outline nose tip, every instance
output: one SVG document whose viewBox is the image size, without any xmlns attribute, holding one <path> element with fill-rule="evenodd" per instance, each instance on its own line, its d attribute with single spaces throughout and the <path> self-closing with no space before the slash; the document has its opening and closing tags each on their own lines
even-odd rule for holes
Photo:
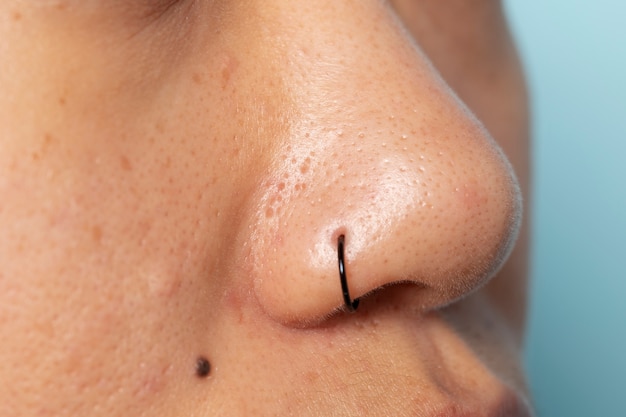
<svg viewBox="0 0 626 417">
<path fill-rule="evenodd" d="M 449 132 L 430 142 L 422 137 L 399 139 L 384 146 L 377 137 L 360 142 L 336 140 L 335 144 L 339 151 L 322 153 L 314 162 L 307 152 L 292 146 L 287 157 L 264 185 L 265 192 L 256 207 L 259 213 L 254 228 L 251 256 L 251 271 L 256 296 L 264 310 L 277 321 L 290 325 L 301 326 L 318 322 L 345 305 L 344 290 L 337 261 L 342 248 L 347 285 L 352 300 L 362 298 L 375 291 L 396 283 L 414 283 L 418 289 L 414 307 L 425 310 L 448 304 L 479 287 L 491 277 L 506 257 L 515 239 L 520 217 L 519 191 L 509 166 L 486 133 L 474 119 L 454 117 L 456 127 L 438 125 L 429 127 L 437 132 Z M 355 149 L 360 146 L 368 156 L 354 159 Z M 307 170 L 293 169 L 294 161 L 303 160 Z M 344 236 L 343 248 L 340 247 L 340 236 Z"/>
<path fill-rule="evenodd" d="M 350 49 L 356 39 L 334 38 L 315 52 L 315 43 L 304 53 L 291 53 L 294 68 L 285 69 L 294 101 L 288 101 L 284 113 L 290 115 L 289 130 L 279 144 L 250 206 L 252 223 L 247 231 L 249 252 L 247 267 L 258 303 L 269 316 L 284 324 L 300 326 L 318 322 L 345 305 L 338 264 L 338 236 L 345 236 L 344 257 L 347 283 L 351 297 L 366 302 L 367 294 L 396 283 L 414 283 L 418 289 L 414 306 L 424 310 L 448 304 L 477 288 L 489 279 L 507 256 L 516 237 L 521 207 L 518 186 L 509 165 L 484 128 L 452 93 L 423 56 L 391 23 L 384 27 L 385 13 L 369 16 L 375 8 L 369 2 L 360 9 L 361 19 L 345 14 L 341 33 L 348 33 L 349 24 L 361 25 L 366 21 L 376 22 L 378 37 L 364 39 L 359 48 Z M 317 28 L 322 37 L 333 30 L 325 20 Z M 300 42 L 295 37 L 289 46 L 297 49 Z M 306 67 L 315 53 L 317 62 Z M 294 77 L 302 72 L 306 77 Z"/>
<path fill-rule="evenodd" d="M 517 236 L 521 214 L 521 205 L 517 183 L 507 164 L 496 150 L 484 144 L 480 150 L 457 150 L 451 154 L 436 152 L 440 160 L 425 158 L 427 162 L 417 165 L 410 171 L 395 167 L 396 176 L 389 174 L 379 180 L 378 189 L 370 194 L 380 199 L 377 205 L 365 206 L 359 216 L 347 213 L 343 216 L 346 232 L 346 263 L 350 273 L 350 293 L 353 298 L 359 298 L 379 289 L 398 283 L 415 283 L 419 289 L 419 296 L 414 298 L 415 307 L 426 310 L 446 305 L 473 291 L 491 278 L 507 257 Z"/>
</svg>

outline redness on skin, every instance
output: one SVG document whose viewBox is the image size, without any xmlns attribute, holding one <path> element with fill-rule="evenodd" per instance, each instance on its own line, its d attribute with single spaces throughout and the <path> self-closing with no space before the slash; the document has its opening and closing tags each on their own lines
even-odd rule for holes
<svg viewBox="0 0 626 417">
<path fill-rule="evenodd" d="M 209 361 L 205 358 L 201 356 L 197 359 L 196 364 L 196 375 L 200 378 L 205 378 L 209 376 L 211 370 L 211 366 Z"/>
</svg>

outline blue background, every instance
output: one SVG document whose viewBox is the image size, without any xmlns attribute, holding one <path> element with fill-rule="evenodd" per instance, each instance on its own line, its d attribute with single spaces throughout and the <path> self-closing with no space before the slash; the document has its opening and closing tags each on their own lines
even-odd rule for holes
<svg viewBox="0 0 626 417">
<path fill-rule="evenodd" d="M 532 295 L 526 354 L 527 368 L 539 417 L 585 417 L 626 416 L 626 198 L 626 21 L 626 1 L 613 0 L 556 0 L 548 1 L 508 0 L 504 3 L 527 70 L 534 114 L 534 233 Z"/>
</svg>

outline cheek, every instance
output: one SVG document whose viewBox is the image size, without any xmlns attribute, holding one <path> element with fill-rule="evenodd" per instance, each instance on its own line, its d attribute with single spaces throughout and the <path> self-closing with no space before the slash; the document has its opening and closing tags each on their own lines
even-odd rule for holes
<svg viewBox="0 0 626 417">
<path fill-rule="evenodd" d="M 219 269 L 219 256 L 210 256 L 222 240 L 220 222 L 229 216 L 228 202 L 217 194 L 228 189 L 215 172 L 205 171 L 211 154 L 195 140 L 167 137 L 164 123 L 162 135 L 137 134 L 137 140 L 127 140 L 126 132 L 140 129 L 126 126 L 125 134 L 110 129 L 82 139 L 55 131 L 51 141 L 25 141 L 0 156 L 0 227 L 3 232 L 0 248 L 0 363 L 11 364 L 0 371 L 0 402 L 3 415 L 19 415 L 26 407 L 31 415 L 86 415 L 93 411 L 79 408 L 97 404 L 103 414 L 114 414 L 123 409 L 137 416 L 153 409 L 156 415 L 171 393 L 193 378 L 195 361 L 206 340 L 197 333 L 199 322 L 210 316 L 211 296 L 199 301 L 196 295 L 206 285 L 204 272 Z"/>
<path fill-rule="evenodd" d="M 158 220 L 146 213 L 147 206 L 137 205 L 131 216 L 121 214 L 111 204 L 106 207 L 114 222 L 98 211 L 86 210 L 92 200 L 79 193 L 73 196 L 82 202 L 81 209 L 74 207 L 70 214 L 60 209 L 39 217 L 14 216 L 6 223 L 11 207 L 4 206 L 3 226 L 4 234 L 0 247 L 0 362 L 11 365 L 0 371 L 0 400 L 7 415 L 19 415 L 25 406 L 31 415 L 86 415 L 92 411 L 80 409 L 97 405 L 103 414 L 116 414 L 120 409 L 138 415 L 150 410 L 157 411 L 170 397 L 163 392 L 176 392 L 182 381 L 193 380 L 195 355 L 202 353 L 204 339 L 197 334 L 199 320 L 211 315 L 195 296 L 203 282 L 197 270 L 214 268 L 201 254 L 190 258 L 189 251 L 201 252 L 190 243 L 192 236 L 184 226 L 178 229 L 180 235 L 169 240 L 164 236 L 172 236 L 174 228 L 158 226 L 146 227 Z M 98 228 L 87 226 L 93 222 L 98 224 Z"/>
<path fill-rule="evenodd" d="M 19 415 L 23 407 L 33 407 L 30 412 L 37 415 L 62 415 L 87 404 L 98 404 L 113 412 L 113 401 L 123 404 L 147 404 L 153 401 L 152 397 L 166 388 L 167 377 L 171 370 L 171 363 L 165 346 L 142 348 L 147 340 L 155 340 L 155 330 L 141 309 L 129 310 L 120 294 L 110 290 L 108 284 L 96 285 L 84 276 L 85 270 L 77 274 L 70 267 L 65 269 L 63 278 L 56 275 L 55 267 L 45 270 L 45 283 L 31 276 L 29 270 L 11 278 L 20 279 L 20 285 L 2 284 L 3 290 L 10 286 L 9 293 L 4 292 L 0 314 L 0 336 L 3 341 L 0 357 L 1 362 L 12 366 L 4 367 L 0 379 L 3 407 L 11 415 Z"/>
</svg>

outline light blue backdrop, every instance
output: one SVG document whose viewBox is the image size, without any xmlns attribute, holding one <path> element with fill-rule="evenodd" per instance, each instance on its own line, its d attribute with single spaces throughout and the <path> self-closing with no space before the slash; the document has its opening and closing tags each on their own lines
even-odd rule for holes
<svg viewBox="0 0 626 417">
<path fill-rule="evenodd" d="M 532 297 L 526 360 L 539 417 L 626 417 L 626 54 L 626 0 L 507 0 L 505 4 L 525 62 L 533 96 L 535 149 L 534 250 Z"/>
</svg>

